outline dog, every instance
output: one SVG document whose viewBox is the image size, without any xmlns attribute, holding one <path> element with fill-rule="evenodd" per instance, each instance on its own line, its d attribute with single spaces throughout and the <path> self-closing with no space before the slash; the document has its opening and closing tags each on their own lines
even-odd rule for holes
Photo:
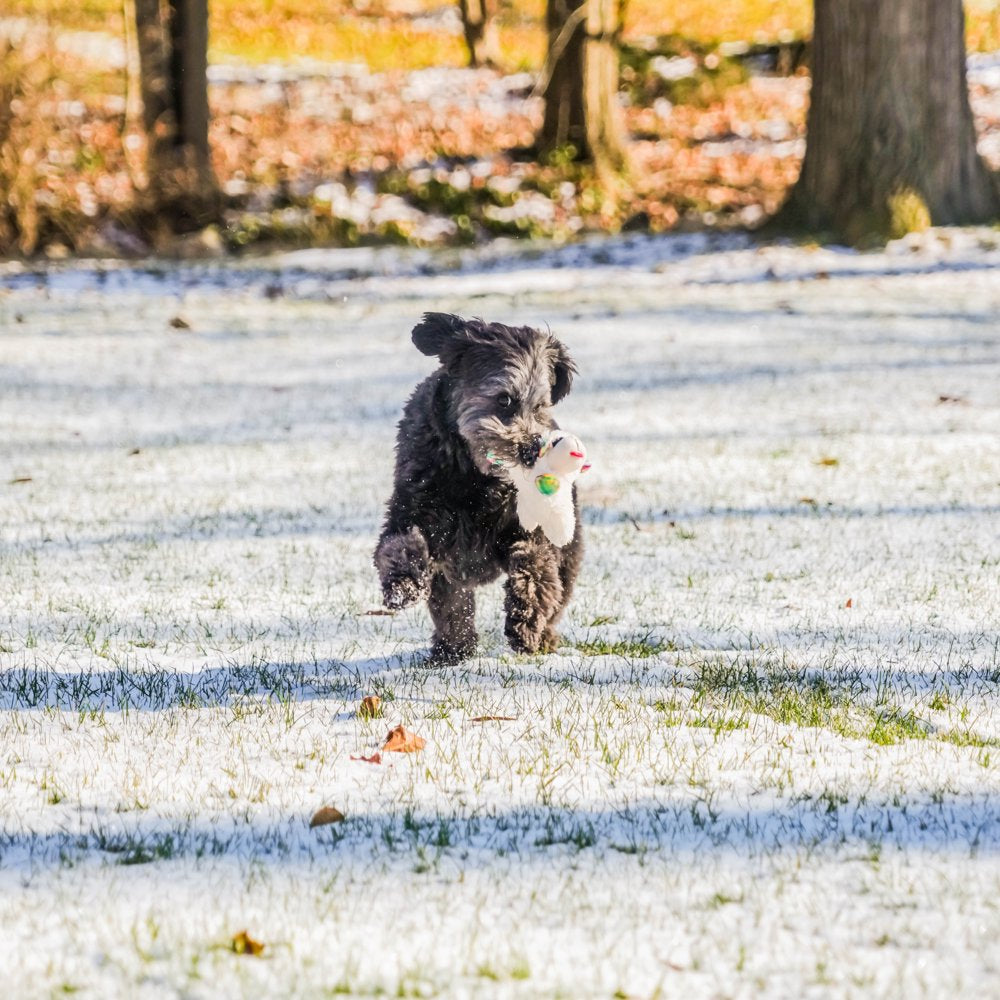
<svg viewBox="0 0 1000 1000">
<path fill-rule="evenodd" d="M 505 575 L 505 636 L 516 653 L 552 652 L 560 643 L 554 627 L 569 601 L 581 561 L 583 546 L 579 507 L 574 489 L 574 533 L 569 543 L 557 548 L 538 530 L 526 531 L 517 518 L 515 488 L 502 469 L 516 462 L 530 468 L 538 458 L 542 433 L 557 427 L 550 410 L 569 393 L 577 367 L 563 344 L 549 333 L 442 313 L 426 313 L 412 332 L 413 344 L 425 355 L 438 358 L 440 367 L 416 387 L 404 408 L 397 435 L 394 486 L 374 556 L 386 608 L 397 610 L 427 599 L 434 630 L 429 660 L 436 664 L 458 663 L 474 653 L 478 639 L 475 626 L 475 588 Z"/>
</svg>

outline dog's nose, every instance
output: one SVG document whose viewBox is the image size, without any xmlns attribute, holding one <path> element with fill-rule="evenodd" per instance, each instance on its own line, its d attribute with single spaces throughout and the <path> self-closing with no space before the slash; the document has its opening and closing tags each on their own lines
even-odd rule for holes
<svg viewBox="0 0 1000 1000">
<path fill-rule="evenodd" d="M 532 467 L 538 459 L 541 449 L 541 436 L 536 434 L 526 442 L 518 446 L 518 457 L 521 464 L 526 467 Z"/>
</svg>

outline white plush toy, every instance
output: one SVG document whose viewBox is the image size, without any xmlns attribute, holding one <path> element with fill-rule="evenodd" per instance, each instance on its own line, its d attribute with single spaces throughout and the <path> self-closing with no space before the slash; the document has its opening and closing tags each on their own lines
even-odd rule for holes
<svg viewBox="0 0 1000 1000">
<path fill-rule="evenodd" d="M 575 479 L 591 467 L 586 461 L 585 450 L 579 438 L 562 430 L 553 430 L 543 438 L 538 459 L 531 468 L 504 463 L 504 468 L 517 489 L 517 513 L 521 525 L 530 532 L 540 525 L 543 532 L 552 543 L 561 547 L 571 542 L 575 529 L 575 517 L 572 486 Z"/>
</svg>

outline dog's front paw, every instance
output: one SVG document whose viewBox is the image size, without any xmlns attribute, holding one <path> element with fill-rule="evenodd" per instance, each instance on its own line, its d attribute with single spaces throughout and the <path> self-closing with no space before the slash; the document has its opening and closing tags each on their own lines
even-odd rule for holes
<svg viewBox="0 0 1000 1000">
<path fill-rule="evenodd" d="M 505 635 L 514 651 L 520 653 L 550 652 L 557 642 L 551 623 L 558 617 L 563 592 L 558 566 L 550 546 L 528 541 L 513 546 L 510 556 L 505 603 Z"/>
<path fill-rule="evenodd" d="M 458 642 L 436 639 L 431 647 L 427 663 L 432 666 L 445 666 L 458 664 L 469 658 L 476 652 L 477 641 L 474 636 L 471 640 Z"/>
<path fill-rule="evenodd" d="M 426 541 L 420 531 L 414 527 L 405 534 L 388 535 L 381 540 L 375 554 L 375 563 L 379 573 L 385 607 L 394 610 L 405 608 L 427 598 L 429 594 L 431 577 L 429 553 Z"/>
<path fill-rule="evenodd" d="M 399 610 L 410 606 L 426 599 L 429 593 L 429 587 L 427 581 L 411 575 L 399 575 L 382 580 L 383 602 L 386 608 L 393 610 Z"/>
<path fill-rule="evenodd" d="M 545 653 L 551 653 L 555 652 L 564 645 L 564 639 L 555 630 L 550 624 L 544 629 L 541 640 L 539 651 Z"/>
<path fill-rule="evenodd" d="M 509 612 L 505 624 L 505 637 L 515 653 L 531 654 L 548 651 L 545 645 L 546 631 L 544 618 L 540 615 Z"/>
</svg>

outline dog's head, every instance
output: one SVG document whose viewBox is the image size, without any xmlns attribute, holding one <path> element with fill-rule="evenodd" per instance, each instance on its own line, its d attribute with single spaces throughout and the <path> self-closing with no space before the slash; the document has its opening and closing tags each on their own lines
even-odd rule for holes
<svg viewBox="0 0 1000 1000">
<path fill-rule="evenodd" d="M 576 368 L 565 347 L 555 337 L 528 327 L 514 327 L 441 313 L 426 313 L 412 333 L 413 342 L 423 354 L 438 357 L 449 377 L 451 415 L 479 470 L 489 473 L 502 464 L 518 463 L 531 466 L 537 457 L 541 434 L 555 426 L 550 408 L 569 393 Z"/>
</svg>

